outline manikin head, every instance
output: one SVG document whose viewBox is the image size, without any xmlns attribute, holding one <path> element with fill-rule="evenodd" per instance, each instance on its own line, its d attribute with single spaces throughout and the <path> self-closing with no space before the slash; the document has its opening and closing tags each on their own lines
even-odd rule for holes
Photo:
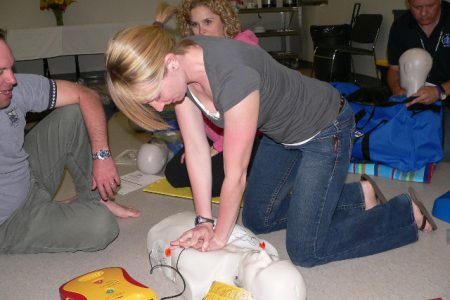
<svg viewBox="0 0 450 300">
<path fill-rule="evenodd" d="M 305 283 L 298 269 L 290 261 L 278 259 L 271 257 L 265 250 L 259 251 L 248 251 L 244 253 L 239 264 L 237 283 L 251 293 L 254 299 L 278 299 L 301 300 L 306 299 L 306 290 Z"/>
<path fill-rule="evenodd" d="M 431 56 L 428 52 L 421 48 L 413 48 L 404 52 L 401 56 L 399 60 L 400 74 L 400 83 L 401 87 L 407 91 L 407 96 L 410 96 L 417 92 L 418 89 L 424 86 L 427 76 L 431 69 L 433 61 Z"/>
<path fill-rule="evenodd" d="M 140 171 L 147 174 L 159 174 L 164 168 L 166 164 L 168 159 L 169 153 L 168 147 L 164 143 L 160 142 L 154 142 L 148 143 L 142 145 L 138 152 L 137 161 L 137 166 Z"/>
</svg>

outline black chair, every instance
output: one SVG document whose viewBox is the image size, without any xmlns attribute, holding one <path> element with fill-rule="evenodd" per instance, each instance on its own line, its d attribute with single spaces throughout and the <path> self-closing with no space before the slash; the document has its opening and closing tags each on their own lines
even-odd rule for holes
<svg viewBox="0 0 450 300">
<path fill-rule="evenodd" d="M 379 79 L 379 77 L 376 65 L 376 58 L 375 47 L 382 21 L 383 18 L 381 14 L 360 14 L 355 17 L 351 31 L 349 45 L 339 45 L 326 49 L 321 49 L 320 45 L 315 48 L 313 62 L 313 70 L 315 61 L 318 58 L 331 60 L 330 81 L 332 80 L 331 75 L 333 72 L 336 56 L 340 54 L 349 54 L 351 57 L 351 68 L 354 80 L 355 76 L 355 68 L 353 60 L 353 55 L 364 55 L 373 57 L 375 70 L 377 78 Z M 326 53 L 328 55 L 323 55 L 322 53 Z M 359 44 L 356 47 L 355 43 Z M 327 51 L 320 51 L 325 50 Z"/>
<path fill-rule="evenodd" d="M 348 81 L 351 67 L 351 56 L 348 54 L 337 54 L 335 58 L 332 70 L 330 72 L 331 60 L 327 58 L 331 56 L 334 48 L 340 46 L 348 46 L 350 41 L 351 25 L 349 24 L 339 24 L 335 25 L 310 25 L 310 32 L 313 43 L 315 60 L 314 58 L 310 76 L 325 81 Z M 325 57 L 325 59 L 321 59 L 321 57 Z"/>
<path fill-rule="evenodd" d="M 394 21 L 401 17 L 403 14 L 409 11 L 409 9 L 396 9 L 392 10 L 394 17 Z"/>
</svg>

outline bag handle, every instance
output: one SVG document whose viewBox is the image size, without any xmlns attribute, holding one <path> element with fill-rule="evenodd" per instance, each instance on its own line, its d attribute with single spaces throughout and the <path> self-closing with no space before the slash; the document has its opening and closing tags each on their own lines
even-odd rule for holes
<svg viewBox="0 0 450 300">
<path fill-rule="evenodd" d="M 355 122 L 356 124 L 361 120 L 363 119 L 367 112 L 366 113 L 366 109 L 362 108 L 364 109 L 362 109 L 355 114 Z"/>
<path fill-rule="evenodd" d="M 366 109 L 364 108 L 359 111 L 359 112 L 355 114 L 355 124 L 358 124 L 364 117 L 367 113 Z M 360 130 L 364 128 L 372 119 L 375 113 L 375 111 L 376 107 L 373 107 L 371 111 L 370 115 L 366 121 L 365 124 L 358 126 L 356 126 L 356 129 Z"/>
<path fill-rule="evenodd" d="M 362 138 L 361 147 L 362 147 L 362 152 L 363 156 L 366 160 L 371 161 L 370 156 L 370 137 L 371 133 L 379 127 L 383 125 L 389 121 L 387 120 L 381 120 L 379 123 L 370 130 L 363 135 Z M 361 137 L 360 137 L 354 140 L 356 141 Z"/>
<path fill-rule="evenodd" d="M 377 103 L 361 101 L 349 100 L 351 102 L 363 104 L 365 105 L 377 107 L 377 106 L 382 107 L 389 107 L 399 105 L 403 105 L 408 103 L 414 100 L 418 96 L 411 96 L 401 101 L 391 101 L 379 102 Z M 417 103 L 407 108 L 409 109 L 407 110 L 430 110 L 436 112 L 440 112 L 443 106 L 434 104 L 428 105 L 420 103 Z"/>
</svg>

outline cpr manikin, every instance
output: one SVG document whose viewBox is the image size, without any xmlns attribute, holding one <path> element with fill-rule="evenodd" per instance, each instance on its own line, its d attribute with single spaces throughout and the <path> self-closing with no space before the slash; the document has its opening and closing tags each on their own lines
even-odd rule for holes
<svg viewBox="0 0 450 300">
<path fill-rule="evenodd" d="M 168 251 L 170 241 L 174 240 L 187 230 L 192 228 L 195 216 L 193 212 L 184 212 L 169 217 L 152 227 L 148 234 L 147 245 L 152 263 L 167 265 L 178 268 L 188 287 L 187 299 L 200 300 L 206 296 L 213 282 L 217 281 L 241 287 L 250 292 L 254 300 L 272 300 L 276 299 L 291 300 L 301 300 L 306 299 L 306 290 L 304 281 L 298 269 L 289 261 L 279 259 L 277 250 L 268 242 L 260 239 L 243 227 L 236 225 L 227 245 L 220 250 L 205 252 L 201 252 L 191 248 Z M 177 278 L 175 272 L 168 268 L 163 268 L 164 274 L 173 281 Z M 166 255 L 170 252 L 170 257 Z"/>
<path fill-rule="evenodd" d="M 428 52 L 421 48 L 413 48 L 406 51 L 401 55 L 399 60 L 400 70 L 400 83 L 401 87 L 405 89 L 408 97 L 416 93 L 418 89 L 425 85 L 425 82 L 429 72 L 430 72 L 432 65 L 432 57 Z"/>
</svg>

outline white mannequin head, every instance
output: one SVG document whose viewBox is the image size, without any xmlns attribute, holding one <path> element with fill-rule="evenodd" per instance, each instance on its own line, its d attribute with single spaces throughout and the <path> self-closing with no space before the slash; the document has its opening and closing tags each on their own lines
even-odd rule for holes
<svg viewBox="0 0 450 300">
<path fill-rule="evenodd" d="M 152 263 L 176 266 L 186 282 L 190 295 L 188 299 L 197 300 L 203 299 L 214 281 L 220 282 L 241 287 L 254 294 L 252 300 L 271 300 L 275 299 L 292 300 L 306 300 L 306 288 L 302 277 L 298 269 L 288 260 L 279 260 L 277 251 L 269 242 L 261 240 L 248 230 L 236 224 L 228 243 L 224 248 L 215 251 L 201 252 L 194 249 L 177 249 L 172 252 L 170 257 L 165 254 L 171 240 L 178 238 L 185 231 L 192 228 L 195 215 L 193 212 L 183 212 L 166 218 L 151 228 L 147 237 L 147 245 Z M 176 277 L 174 272 L 166 267 L 163 272 L 170 279 L 175 281 Z"/>
<path fill-rule="evenodd" d="M 137 161 L 137 166 L 140 171 L 147 174 L 157 174 L 161 172 L 165 166 L 168 160 L 169 152 L 167 145 L 163 143 L 157 142 L 153 142 L 151 143 L 143 144 L 138 152 Z"/>
<path fill-rule="evenodd" d="M 290 261 L 277 259 L 269 256 L 265 250 L 260 251 L 248 251 L 244 253 L 240 261 L 237 279 L 239 285 L 243 287 L 250 292 L 254 299 L 288 299 L 295 300 L 306 299 L 306 289 L 304 280 L 297 268 Z"/>
<path fill-rule="evenodd" d="M 400 83 L 401 87 L 407 91 L 407 96 L 410 96 L 417 92 L 418 89 L 425 85 L 425 82 L 433 63 L 431 55 L 425 50 L 421 48 L 413 48 L 404 52 L 401 56 L 399 60 L 400 70 Z"/>
</svg>

